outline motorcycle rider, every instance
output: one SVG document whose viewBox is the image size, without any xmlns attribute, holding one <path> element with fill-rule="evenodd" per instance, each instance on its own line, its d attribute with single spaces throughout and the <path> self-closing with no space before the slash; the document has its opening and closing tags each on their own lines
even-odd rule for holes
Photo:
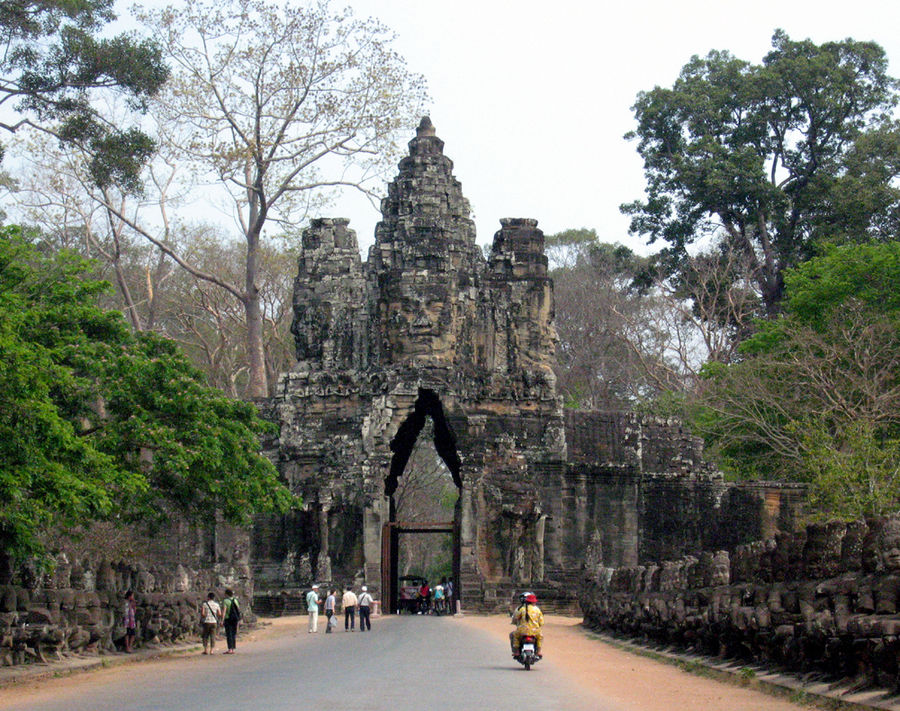
<svg viewBox="0 0 900 711">
<path fill-rule="evenodd" d="M 541 652 L 543 640 L 542 628 L 543 624 L 543 615 L 537 604 L 537 596 L 532 592 L 522 592 L 519 597 L 519 604 L 512 616 L 512 624 L 516 625 L 516 630 L 510 633 L 510 641 L 513 658 L 518 658 L 521 637 L 527 635 L 534 636 L 536 640 L 535 654 L 539 658 L 543 657 Z"/>
</svg>

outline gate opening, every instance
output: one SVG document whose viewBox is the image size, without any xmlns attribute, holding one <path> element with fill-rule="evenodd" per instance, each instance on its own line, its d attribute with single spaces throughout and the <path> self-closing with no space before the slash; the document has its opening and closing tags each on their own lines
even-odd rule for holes
<svg viewBox="0 0 900 711">
<path fill-rule="evenodd" d="M 456 449 L 455 438 L 445 416 L 438 396 L 432 390 L 420 389 L 413 411 L 401 425 L 390 445 L 393 455 L 389 474 L 385 480 L 385 492 L 390 500 L 390 516 L 382 531 L 382 584 L 383 610 L 393 613 L 411 607 L 408 587 L 417 579 L 427 579 L 432 588 L 444 579 L 452 583 L 454 601 L 459 590 L 460 537 L 459 532 L 460 506 L 459 499 L 461 463 Z M 401 590 L 400 577 L 405 577 L 406 589 Z"/>
</svg>

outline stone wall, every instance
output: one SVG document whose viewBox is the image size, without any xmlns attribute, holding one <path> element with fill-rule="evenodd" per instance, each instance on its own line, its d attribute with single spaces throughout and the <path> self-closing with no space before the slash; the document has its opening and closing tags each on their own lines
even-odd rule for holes
<svg viewBox="0 0 900 711">
<path fill-rule="evenodd" d="M 252 555 L 261 598 L 317 583 L 366 583 L 379 595 L 382 587 L 382 533 L 393 520 L 391 497 L 426 418 L 433 420 L 434 444 L 461 491 L 454 518 L 456 590 L 481 594 L 485 581 L 524 580 L 543 576 L 542 521 L 538 464 L 564 458 L 562 410 L 552 369 L 554 344 L 552 293 L 541 231 L 534 219 L 503 219 L 487 259 L 476 242 L 469 206 L 431 123 L 426 117 L 419 126 L 382 203 L 382 216 L 365 264 L 360 259 L 356 236 L 343 219 L 317 219 L 304 232 L 293 302 L 297 365 L 282 376 L 275 395 L 264 407 L 265 415 L 280 426 L 280 436 L 265 446 L 292 490 L 304 498 L 304 510 L 285 517 L 259 517 L 255 526 Z"/>
<path fill-rule="evenodd" d="M 598 539 L 589 550 L 580 598 L 585 624 L 596 629 L 687 649 L 806 673 L 819 672 L 833 678 L 856 677 L 860 684 L 875 684 L 897 690 L 900 653 L 900 513 L 887 518 L 811 525 L 802 531 L 736 547 L 732 554 L 722 550 L 649 565 L 613 568 L 602 566 Z"/>
<path fill-rule="evenodd" d="M 577 578 L 588 543 L 596 533 L 604 543 L 605 565 L 621 565 L 703 549 L 705 545 L 730 546 L 791 528 L 799 495 L 779 486 L 742 490 L 702 461 L 702 444 L 675 421 L 623 413 L 565 413 L 556 389 L 553 289 L 542 234 L 533 218 L 502 218 L 487 255 L 477 246 L 468 201 L 429 119 L 424 117 L 381 204 L 382 216 L 365 263 L 359 254 L 357 238 L 345 219 L 316 219 L 304 230 L 293 299 L 297 364 L 280 378 L 274 396 L 262 406 L 266 417 L 279 425 L 280 435 L 264 446 L 290 488 L 304 498 L 303 510 L 283 517 L 259 517 L 254 528 L 252 558 L 261 600 L 307 588 L 312 583 L 365 583 L 383 597 L 392 539 L 384 532 L 397 522 L 392 497 L 426 417 L 433 419 L 434 444 L 460 490 L 453 522 L 455 588 L 467 610 L 503 608 L 507 589 L 545 585 L 564 606 L 574 602 Z"/>
<path fill-rule="evenodd" d="M 245 530 L 221 525 L 200 529 L 174 522 L 163 531 L 150 532 L 136 528 L 118 528 L 101 522 L 71 538 L 55 536 L 57 553 L 47 565 L 24 563 L 0 578 L 0 666 L 57 660 L 69 654 L 106 653 L 123 648 L 125 630 L 122 624 L 125 591 L 134 590 L 137 607 L 137 637 L 134 646 L 170 644 L 197 636 L 200 604 L 211 590 L 221 599 L 226 587 L 233 589 L 243 603 L 253 599 L 253 585 L 248 561 L 249 537 Z M 252 622 L 249 603 L 244 605 L 245 617 Z"/>
<path fill-rule="evenodd" d="M 563 466 L 545 466 L 542 474 L 545 508 L 548 514 L 546 541 L 548 571 L 571 571 L 580 568 L 590 537 L 596 533 L 602 541 L 603 563 L 613 568 L 722 548 L 730 550 L 739 544 L 774 536 L 778 531 L 794 531 L 802 514 L 804 486 L 775 482 L 726 482 L 722 474 L 703 460 L 702 443 L 677 420 L 649 417 L 627 412 L 596 412 L 566 411 L 567 460 Z"/>
</svg>

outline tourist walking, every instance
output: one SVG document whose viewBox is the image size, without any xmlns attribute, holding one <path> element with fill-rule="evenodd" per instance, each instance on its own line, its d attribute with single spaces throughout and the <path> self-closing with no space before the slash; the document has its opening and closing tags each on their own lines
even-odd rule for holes
<svg viewBox="0 0 900 711">
<path fill-rule="evenodd" d="M 453 586 L 452 579 L 445 579 L 444 586 L 444 594 L 448 613 L 452 615 L 455 614 L 455 609 L 453 603 Z"/>
<path fill-rule="evenodd" d="M 335 624 L 332 619 L 335 615 L 336 597 L 334 589 L 330 589 L 327 597 L 325 601 L 325 613 L 327 621 L 326 624 L 326 633 L 332 633 L 332 628 Z"/>
<path fill-rule="evenodd" d="M 351 586 L 347 585 L 344 593 L 342 597 L 342 608 L 344 612 L 345 624 L 345 631 L 354 631 L 355 621 L 356 607 L 358 603 L 357 596 L 353 592 Z"/>
<path fill-rule="evenodd" d="M 214 592 L 208 592 L 207 600 L 202 603 L 200 616 L 201 622 L 201 635 L 203 647 L 203 654 L 211 654 L 214 648 L 218 623 L 221 619 L 221 609 L 215 598 Z"/>
<path fill-rule="evenodd" d="M 361 593 L 358 600 L 360 623 L 360 631 L 362 632 L 371 630 L 370 614 L 373 598 L 367 589 L 367 586 L 362 586 Z"/>
<path fill-rule="evenodd" d="M 133 591 L 129 589 L 125 594 L 125 605 L 123 617 L 123 624 L 126 631 L 124 640 L 126 653 L 131 653 L 133 650 L 133 646 L 136 635 L 136 603 Z"/>
<path fill-rule="evenodd" d="M 318 585 L 314 584 L 306 596 L 306 602 L 309 618 L 308 633 L 317 633 L 318 611 L 319 596 L 318 591 Z"/>
<path fill-rule="evenodd" d="M 439 616 L 444 613 L 444 586 L 440 583 L 433 588 L 434 609 L 434 614 Z"/>
<path fill-rule="evenodd" d="M 226 637 L 227 649 L 224 654 L 234 654 L 236 649 L 236 637 L 239 622 L 242 616 L 238 601 L 232 590 L 227 588 L 225 591 L 225 598 L 223 601 L 223 606 L 224 628 Z"/>
<path fill-rule="evenodd" d="M 424 580 L 418 592 L 418 597 L 419 609 L 418 614 L 428 614 L 430 610 L 430 601 L 431 591 L 428 582 Z"/>
</svg>

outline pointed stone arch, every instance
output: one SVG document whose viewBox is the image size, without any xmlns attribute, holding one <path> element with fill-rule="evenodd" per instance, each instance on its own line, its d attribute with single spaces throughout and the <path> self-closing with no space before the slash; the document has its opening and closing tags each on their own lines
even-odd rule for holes
<svg viewBox="0 0 900 711">
<path fill-rule="evenodd" d="M 456 446 L 456 438 L 446 418 L 440 398 L 434 390 L 419 388 L 418 395 L 411 413 L 400 426 L 397 433 L 390 443 L 390 449 L 393 453 L 389 473 L 385 480 L 385 495 L 391 497 L 396 492 L 400 476 L 402 476 L 417 440 L 425 424 L 427 416 L 431 418 L 434 425 L 434 437 L 433 441 L 436 451 L 448 468 L 458 489 L 463 486 L 460 474 L 461 462 Z"/>
</svg>

